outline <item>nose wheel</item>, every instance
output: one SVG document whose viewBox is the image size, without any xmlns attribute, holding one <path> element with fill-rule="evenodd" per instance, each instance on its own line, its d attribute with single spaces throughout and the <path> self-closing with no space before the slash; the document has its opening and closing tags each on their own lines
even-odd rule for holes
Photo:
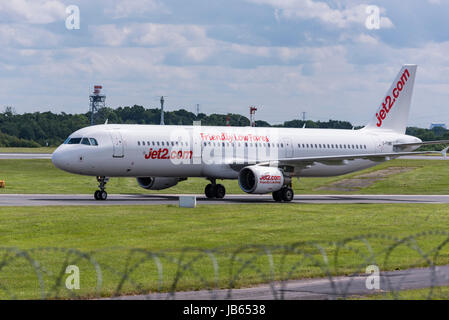
<svg viewBox="0 0 449 320">
<path fill-rule="evenodd" d="M 101 190 L 96 190 L 94 194 L 94 199 L 97 200 L 106 200 L 107 198 L 107 193 L 105 190 L 105 186 L 106 184 L 109 180 L 109 178 L 105 177 L 97 177 L 97 181 L 99 182 L 99 189 Z"/>
<path fill-rule="evenodd" d="M 96 192 L 95 190 L 94 196 L 95 200 L 106 200 L 107 198 L 107 192 L 103 190 L 104 191 L 98 190 Z"/>
</svg>

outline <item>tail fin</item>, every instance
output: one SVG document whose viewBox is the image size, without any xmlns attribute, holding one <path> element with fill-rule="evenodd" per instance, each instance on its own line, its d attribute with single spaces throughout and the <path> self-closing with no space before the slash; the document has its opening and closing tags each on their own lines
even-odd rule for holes
<svg viewBox="0 0 449 320">
<path fill-rule="evenodd" d="M 414 84 L 417 67 L 417 65 L 404 65 L 401 69 L 387 93 L 375 115 L 371 121 L 366 125 L 365 129 L 380 130 L 392 130 L 399 133 L 405 133 L 406 127 L 408 120 L 409 113 Z"/>
</svg>

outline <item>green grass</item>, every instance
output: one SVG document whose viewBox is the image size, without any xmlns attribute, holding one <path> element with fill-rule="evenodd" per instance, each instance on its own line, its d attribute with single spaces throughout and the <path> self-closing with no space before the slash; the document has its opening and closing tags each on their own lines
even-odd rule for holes
<svg viewBox="0 0 449 320">
<path fill-rule="evenodd" d="M 338 177 L 322 178 L 302 178 L 299 182 L 294 178 L 293 185 L 296 194 L 447 194 L 449 173 L 449 162 L 442 160 L 394 160 L 366 170 Z M 0 160 L 0 180 L 6 180 L 6 188 L 0 189 L 0 193 L 63 193 L 67 194 L 76 193 L 89 194 L 94 192 L 98 185 L 94 177 L 89 177 L 70 174 L 55 168 L 50 160 Z M 201 178 L 191 178 L 169 189 L 158 191 L 150 191 L 140 188 L 134 178 L 111 178 L 106 190 L 110 193 L 193 193 L 202 194 L 208 181 Z M 367 187 L 352 192 L 319 190 L 319 188 L 332 183 L 390 167 L 412 167 L 411 171 L 390 176 Z M 237 181 L 226 180 L 219 182 L 224 184 L 228 194 L 244 193 L 239 188 Z"/>
<path fill-rule="evenodd" d="M 186 263 L 197 255 L 196 251 L 188 251 L 183 254 L 182 248 L 190 247 L 202 250 L 220 248 L 215 254 L 219 267 L 216 280 L 211 257 L 204 255 L 195 260 L 177 282 L 176 290 L 193 290 L 215 286 L 226 289 L 235 275 L 234 287 L 245 287 L 265 282 L 269 279 L 323 277 L 326 270 L 319 266 L 325 260 L 317 247 L 306 242 L 317 241 L 327 255 L 331 274 L 339 275 L 363 271 L 367 265 L 375 263 L 383 270 L 401 269 L 427 265 L 422 256 L 406 244 L 400 245 L 392 251 L 389 259 L 385 261 L 385 249 L 395 242 L 389 237 L 366 236 L 375 256 L 375 260 L 370 257 L 367 242 L 355 239 L 348 242 L 347 247 L 337 250 L 337 245 L 333 242 L 360 235 L 381 234 L 392 237 L 400 237 L 433 230 L 449 230 L 448 205 L 393 204 L 383 205 L 295 205 L 263 204 L 265 205 L 200 206 L 195 209 L 182 209 L 171 205 L 151 206 L 49 207 L 0 207 L 0 241 L 3 247 L 13 247 L 28 250 L 39 247 L 73 248 L 84 252 L 97 251 L 91 255 L 101 264 L 103 275 L 103 285 L 100 294 L 106 296 L 113 294 L 122 274 L 143 257 L 143 253 L 133 253 L 126 248 L 139 248 L 159 253 L 163 274 L 161 288 L 158 282 L 158 273 L 154 258 L 144 259 L 145 263 L 135 268 L 129 275 L 133 282 L 127 279 L 120 290 L 124 295 L 158 290 L 169 291 L 179 269 L 175 259 L 180 259 Z M 64 280 L 51 290 L 58 273 L 64 275 L 65 265 L 74 264 L 80 266 L 82 289 L 76 295 L 87 297 L 95 295 L 95 274 L 91 264 L 82 259 L 76 260 L 75 255 L 59 250 L 39 250 L 26 252 L 33 258 L 37 260 L 44 271 L 44 279 L 49 297 L 70 297 L 64 289 Z M 5 267 L 0 262 L 0 298 L 39 298 L 35 272 L 27 261 L 1 249 L 0 253 L 1 261 L 8 261 Z M 448 237 L 435 234 L 417 237 L 415 243 L 425 252 L 429 252 Z M 271 248 L 273 263 L 272 274 L 269 267 L 269 256 L 263 249 L 247 245 L 289 245 L 299 243 L 296 251 L 291 250 L 283 254 L 286 247 L 277 249 Z M 434 263 L 449 264 L 449 248 L 444 246 Z"/>
<path fill-rule="evenodd" d="M 49 153 L 53 153 L 56 148 L 57 147 L 42 147 L 32 148 L 12 147 L 0 147 L 0 153 Z"/>
</svg>

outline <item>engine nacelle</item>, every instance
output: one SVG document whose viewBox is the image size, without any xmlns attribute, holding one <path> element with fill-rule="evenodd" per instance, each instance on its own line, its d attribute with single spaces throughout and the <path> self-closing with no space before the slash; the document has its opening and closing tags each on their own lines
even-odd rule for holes
<svg viewBox="0 0 449 320">
<path fill-rule="evenodd" d="M 284 186 L 285 180 L 283 173 L 279 169 L 275 167 L 253 166 L 249 166 L 242 169 L 239 173 L 238 179 L 240 188 L 247 193 L 259 194 L 263 194 L 278 191 Z"/>
<path fill-rule="evenodd" d="M 169 188 L 174 186 L 184 179 L 175 177 L 140 177 L 136 179 L 139 185 L 139 186 L 145 189 L 150 190 L 161 190 Z"/>
</svg>

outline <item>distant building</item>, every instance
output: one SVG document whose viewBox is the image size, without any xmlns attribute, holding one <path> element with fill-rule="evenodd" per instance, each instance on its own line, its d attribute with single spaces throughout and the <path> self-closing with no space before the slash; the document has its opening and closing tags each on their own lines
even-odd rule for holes
<svg viewBox="0 0 449 320">
<path fill-rule="evenodd" d="M 441 127 L 445 129 L 447 129 L 446 124 L 442 123 L 433 123 L 430 125 L 430 129 L 433 129 L 437 127 Z"/>
</svg>

